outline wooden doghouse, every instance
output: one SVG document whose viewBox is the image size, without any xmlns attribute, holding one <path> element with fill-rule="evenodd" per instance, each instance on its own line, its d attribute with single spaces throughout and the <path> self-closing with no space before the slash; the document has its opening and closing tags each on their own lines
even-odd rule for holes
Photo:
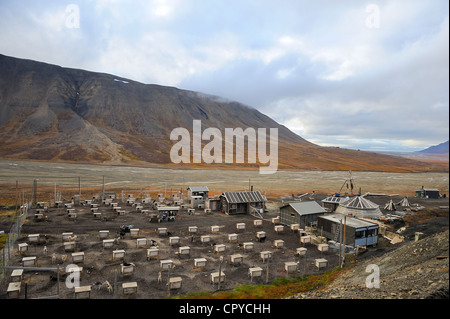
<svg viewBox="0 0 450 319">
<path fill-rule="evenodd" d="M 211 283 L 214 284 L 220 283 L 219 282 L 219 272 L 213 272 L 215 273 L 211 273 Z M 220 272 L 220 282 L 225 282 L 225 274 L 224 272 Z"/>
<path fill-rule="evenodd" d="M 23 269 L 14 269 L 11 274 L 10 279 L 11 282 L 21 282 L 23 278 Z"/>
<path fill-rule="evenodd" d="M 125 250 L 114 250 L 112 253 L 112 258 L 114 261 L 123 260 L 125 256 Z"/>
<path fill-rule="evenodd" d="M 226 248 L 227 247 L 223 244 L 216 244 L 214 247 L 214 252 L 217 253 L 221 253 L 225 252 Z"/>
<path fill-rule="evenodd" d="M 284 226 L 282 225 L 275 225 L 274 228 L 275 232 L 278 233 L 282 233 L 284 230 Z"/>
<path fill-rule="evenodd" d="M 62 240 L 64 241 L 68 241 L 69 239 L 69 237 L 73 237 L 73 232 L 65 232 L 63 233 L 62 234 Z"/>
<path fill-rule="evenodd" d="M 228 240 L 230 243 L 234 243 L 238 241 L 238 234 L 232 233 L 234 234 L 229 234 L 228 236 Z"/>
<path fill-rule="evenodd" d="M 132 275 L 134 271 L 134 265 L 129 263 L 122 263 L 120 266 L 120 271 L 121 275 L 125 276 Z"/>
<path fill-rule="evenodd" d="M 250 277 L 252 281 L 254 279 L 252 278 L 261 277 L 262 275 L 262 271 L 264 270 L 260 267 L 252 267 L 248 269 L 248 277 Z"/>
<path fill-rule="evenodd" d="M 25 267 L 33 267 L 37 266 L 37 257 L 33 256 L 34 257 L 23 257 L 22 260 L 22 266 Z"/>
<path fill-rule="evenodd" d="M 130 236 L 133 238 L 137 238 L 139 235 L 140 229 L 138 228 L 134 228 L 130 229 Z"/>
<path fill-rule="evenodd" d="M 70 241 L 72 242 L 64 242 L 64 249 L 67 253 L 69 251 L 73 251 L 75 250 L 76 242 L 74 241 Z"/>
<path fill-rule="evenodd" d="M 300 237 L 300 242 L 304 244 L 311 243 L 311 236 L 307 235 L 309 236 L 304 236 Z"/>
<path fill-rule="evenodd" d="M 103 243 L 103 248 L 109 248 L 113 247 L 114 243 L 114 239 L 104 239 L 102 243 Z"/>
<path fill-rule="evenodd" d="M 205 258 L 197 258 L 195 259 L 194 260 L 194 268 L 196 269 L 200 269 L 205 268 L 207 263 L 207 259 Z"/>
<path fill-rule="evenodd" d="M 178 252 L 179 256 L 183 256 L 185 255 L 189 256 L 190 254 L 190 247 L 188 246 L 182 246 L 184 247 L 179 247 L 179 251 Z"/>
<path fill-rule="evenodd" d="M 245 251 L 249 251 L 254 249 L 254 243 L 252 242 L 245 242 L 244 244 L 243 242 L 243 247 Z"/>
<path fill-rule="evenodd" d="M 20 243 L 19 242 L 18 247 L 19 254 L 26 254 L 28 251 L 28 244 L 26 243 Z"/>
<path fill-rule="evenodd" d="M 326 259 L 320 258 L 322 259 L 315 259 L 315 266 L 320 270 L 322 268 L 326 268 L 328 264 L 328 260 Z"/>
<path fill-rule="evenodd" d="M 266 232 L 262 231 L 260 231 L 256 233 L 256 236 L 257 240 L 261 242 L 261 241 L 265 240 L 266 236 Z"/>
<path fill-rule="evenodd" d="M 219 233 L 220 231 L 220 226 L 214 225 L 209 229 L 211 229 L 211 233 Z"/>
<path fill-rule="evenodd" d="M 180 237 L 176 236 L 172 236 L 174 237 L 169 237 L 169 244 L 170 246 L 179 244 L 180 242 Z"/>
<path fill-rule="evenodd" d="M 253 221 L 253 225 L 256 227 L 258 227 L 262 226 L 263 221 L 260 219 L 255 220 Z"/>
<path fill-rule="evenodd" d="M 74 252 L 76 253 L 72 253 L 72 262 L 75 263 L 83 263 L 85 260 L 85 253 L 83 252 Z"/>
<path fill-rule="evenodd" d="M 317 246 L 319 251 L 322 252 L 327 252 L 329 249 L 329 245 L 327 244 L 320 244 Z"/>
<path fill-rule="evenodd" d="M 75 299 L 88 299 L 90 298 L 91 286 L 89 285 L 87 286 L 83 286 L 75 287 L 74 290 Z"/>
<path fill-rule="evenodd" d="M 147 260 L 152 259 L 158 259 L 159 255 L 159 249 L 155 247 L 154 247 L 147 249 Z"/>
<path fill-rule="evenodd" d="M 260 252 L 260 257 L 263 262 L 267 261 L 272 258 L 272 252 L 270 251 L 264 251 Z"/>
<path fill-rule="evenodd" d="M 44 218 L 44 214 L 40 213 L 36 213 L 35 215 L 34 213 L 35 220 L 38 221 L 42 221 Z"/>
<path fill-rule="evenodd" d="M 123 295 L 130 295 L 137 294 L 137 282 L 130 282 L 126 283 L 123 283 L 122 285 L 122 289 Z"/>
<path fill-rule="evenodd" d="M 245 230 L 246 226 L 246 224 L 244 223 L 237 223 L 236 225 L 236 229 L 239 231 Z"/>
<path fill-rule="evenodd" d="M 285 271 L 288 273 L 295 273 L 297 272 L 297 268 L 298 266 L 297 262 L 285 262 L 284 267 Z"/>
<path fill-rule="evenodd" d="M 137 239 L 136 240 L 136 248 L 146 248 L 148 243 L 148 242 L 147 238 L 139 238 Z"/>
<path fill-rule="evenodd" d="M 77 213 L 73 212 L 68 214 L 68 218 L 71 220 L 76 220 L 78 216 Z"/>
<path fill-rule="evenodd" d="M 284 241 L 282 240 L 274 240 L 274 246 L 278 249 L 283 247 L 284 245 Z"/>
<path fill-rule="evenodd" d="M 21 287 L 21 283 L 19 282 L 12 282 L 8 284 L 7 293 L 8 300 L 9 299 L 15 299 L 19 298 L 20 294 Z"/>
<path fill-rule="evenodd" d="M 28 242 L 31 243 L 39 243 L 40 241 L 40 234 L 29 234 L 28 237 Z"/>
<path fill-rule="evenodd" d="M 307 251 L 307 248 L 301 247 L 296 249 L 296 254 L 301 257 L 305 256 Z"/>
<path fill-rule="evenodd" d="M 230 256 L 230 263 L 234 265 L 239 265 L 243 263 L 243 256 L 240 254 L 234 254 Z"/>
<path fill-rule="evenodd" d="M 276 224 L 280 222 L 280 217 L 274 217 L 276 218 L 272 218 L 271 220 L 273 224 Z"/>
<path fill-rule="evenodd" d="M 173 277 L 169 279 L 169 289 L 180 289 L 182 285 L 182 278 L 180 277 Z"/>
<path fill-rule="evenodd" d="M 170 260 L 161 260 L 160 263 L 160 268 L 165 269 L 171 269 L 173 266 L 173 261 L 169 259 Z"/>
<path fill-rule="evenodd" d="M 157 229 L 158 235 L 166 235 L 167 233 L 167 228 L 159 228 Z"/>
<path fill-rule="evenodd" d="M 209 243 L 211 240 L 211 236 L 208 235 L 204 235 L 200 237 L 202 243 Z"/>
<path fill-rule="evenodd" d="M 102 239 L 108 238 L 109 234 L 109 230 L 100 230 L 99 233 L 99 238 Z"/>
<path fill-rule="evenodd" d="M 189 233 L 197 233 L 198 231 L 198 227 L 196 226 L 189 226 L 188 231 L 189 229 Z"/>
</svg>

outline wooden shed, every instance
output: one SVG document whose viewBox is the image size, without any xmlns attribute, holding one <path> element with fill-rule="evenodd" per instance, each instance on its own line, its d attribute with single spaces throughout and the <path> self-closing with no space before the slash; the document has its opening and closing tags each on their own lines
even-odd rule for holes
<svg viewBox="0 0 450 319">
<path fill-rule="evenodd" d="M 280 208 L 280 223 L 286 225 L 296 224 L 300 225 L 300 228 L 304 228 L 311 225 L 311 223 L 315 224 L 317 222 L 317 218 L 325 214 L 325 210 L 318 203 L 314 201 L 308 201 L 306 202 L 291 202 L 281 207 Z"/>
<path fill-rule="evenodd" d="M 376 245 L 378 241 L 378 237 L 379 225 L 368 221 L 348 216 L 334 214 L 334 215 L 319 216 L 317 227 L 322 230 L 323 236 L 331 240 L 338 241 L 340 240 L 341 231 L 344 231 L 344 222 L 345 224 L 345 245 L 350 245 L 354 247 L 361 246 Z M 342 230 L 341 227 L 341 222 L 342 224 Z"/>
<path fill-rule="evenodd" d="M 220 195 L 220 210 L 224 213 L 229 215 L 240 214 L 246 214 L 255 209 L 262 212 L 264 207 L 265 199 L 262 194 L 258 191 L 252 191 L 248 192 L 225 192 Z"/>
</svg>

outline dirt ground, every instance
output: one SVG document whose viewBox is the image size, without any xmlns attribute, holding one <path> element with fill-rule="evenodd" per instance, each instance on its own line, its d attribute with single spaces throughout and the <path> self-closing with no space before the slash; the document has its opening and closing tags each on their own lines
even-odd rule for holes
<svg viewBox="0 0 450 319">
<path fill-rule="evenodd" d="M 323 272 L 331 269 L 338 264 L 338 257 L 334 251 L 320 253 L 314 244 L 301 244 L 298 232 L 293 232 L 286 226 L 283 233 L 276 233 L 271 218 L 277 215 L 277 203 L 270 203 L 262 226 L 253 226 L 254 217 L 249 215 L 230 216 L 217 212 L 206 214 L 201 210 L 197 210 L 192 216 L 185 211 L 178 213 L 175 222 L 164 221 L 160 223 L 149 222 L 149 216 L 135 211 L 131 206 L 121 206 L 127 210 L 127 215 L 118 215 L 108 206 L 102 206 L 99 210 L 107 220 L 94 218 L 89 207 L 76 207 L 78 214 L 76 222 L 68 219 L 66 208 L 49 208 L 47 221 L 34 221 L 34 211 L 30 212 L 28 220 L 22 227 L 23 235 L 16 243 L 28 242 L 27 234 L 40 234 L 44 241 L 38 244 L 31 244 L 27 256 L 36 256 L 40 267 L 57 267 L 52 261 L 52 253 L 57 255 L 57 263 L 61 270 L 59 289 L 60 298 L 74 298 L 74 288 L 66 288 L 66 279 L 65 268 L 72 263 L 71 253 L 64 250 L 62 232 L 72 232 L 77 236 L 75 252 L 85 252 L 85 262 L 77 265 L 83 267 L 80 285 L 93 285 L 90 298 L 142 298 L 155 299 L 184 294 L 194 291 L 216 291 L 219 287 L 211 282 L 211 273 L 219 271 L 219 259 L 223 257 L 221 268 L 226 277 L 221 289 L 230 289 L 240 284 L 263 283 L 270 282 L 276 278 Z M 160 250 L 159 260 L 146 260 L 146 248 L 136 248 L 136 240 L 128 233 L 116 244 L 111 248 L 102 249 L 102 241 L 99 237 L 99 230 L 110 230 L 109 238 L 117 237 L 118 226 L 131 224 L 140 229 L 139 238 L 146 238 L 156 241 Z M 25 271 L 23 282 L 27 284 L 27 298 L 46 297 L 57 294 L 56 272 L 45 272 Z M 123 296 L 121 285 L 126 282 L 138 282 L 138 295 Z M 160 235 L 155 231 L 161 227 L 167 228 L 171 236 L 180 236 L 180 243 L 174 246 L 169 245 L 169 235 Z M 167 281 L 169 277 L 182 277 L 181 289 L 168 290 Z M 133 275 L 121 275 L 120 266 L 123 262 L 136 264 Z M 283 268 L 285 262 L 298 262 L 298 272 L 289 275 Z M 263 268 L 262 276 L 252 279 L 248 277 L 248 269 L 255 266 Z M 123 261 L 112 261 L 112 250 L 124 249 L 126 253 Z M 160 269 L 160 260 L 172 259 L 175 267 L 169 271 Z M 207 258 L 207 267 L 200 270 L 194 268 L 194 258 Z M 273 258 L 269 263 L 264 263 L 260 258 L 260 251 L 272 250 Z M 23 256 L 17 250 L 12 253 L 11 265 L 20 266 Z M 315 258 L 324 258 L 328 260 L 328 266 L 319 271 L 314 265 Z M 95 285 L 106 281 L 117 288 L 115 294 L 109 294 L 105 286 Z M 235 254 L 241 254 L 244 262 L 238 265 L 231 264 L 230 257 Z M 190 256 L 180 256 L 177 251 L 180 246 L 190 246 Z M 256 231 L 265 231 L 267 235 L 265 242 L 257 242 Z M 222 253 L 214 253 L 214 244 L 226 244 L 226 251 Z M 306 255 L 301 258 L 295 255 L 296 249 L 303 246 L 308 249 Z M 254 242 L 254 249 L 245 252 L 241 243 Z M 228 242 L 228 234 L 238 233 L 238 241 L 233 243 Z M 274 239 L 284 240 L 284 248 L 274 248 Z M 211 243 L 202 243 L 200 239 L 201 235 L 211 235 Z M 198 232 L 192 236 L 189 232 L 189 226 L 198 226 Z M 220 226 L 220 232 L 212 234 L 210 228 L 214 225 Z M 236 223 L 245 223 L 245 230 L 237 230 Z M 0 298 L 5 298 L 6 287 L 3 283 Z M 67 256 L 66 262 L 61 261 L 63 254 Z M 160 271 L 162 282 L 158 284 L 158 278 Z M 44 245 L 49 253 L 44 256 Z M 21 298 L 26 298 L 22 291 Z"/>
</svg>

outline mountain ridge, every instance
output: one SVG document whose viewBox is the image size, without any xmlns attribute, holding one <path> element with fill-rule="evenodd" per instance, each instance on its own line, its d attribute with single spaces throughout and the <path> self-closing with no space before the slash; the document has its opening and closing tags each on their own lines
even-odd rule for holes
<svg viewBox="0 0 450 319">
<path fill-rule="evenodd" d="M 169 157 L 170 148 L 176 143 L 169 139 L 171 130 L 178 127 L 184 127 L 192 132 L 193 120 L 201 120 L 202 128 L 213 127 L 222 130 L 226 128 L 279 128 L 279 169 L 328 170 L 424 171 L 446 169 L 441 165 L 423 163 L 407 159 L 379 154 L 319 146 L 307 141 L 252 107 L 207 94 L 154 84 L 146 84 L 114 75 L 58 66 L 46 63 L 0 55 L 0 158 L 11 159 L 78 162 L 120 165 L 157 165 L 174 166 Z M 194 167 L 257 168 L 254 164 L 203 164 L 177 165 L 184 168 Z"/>
</svg>

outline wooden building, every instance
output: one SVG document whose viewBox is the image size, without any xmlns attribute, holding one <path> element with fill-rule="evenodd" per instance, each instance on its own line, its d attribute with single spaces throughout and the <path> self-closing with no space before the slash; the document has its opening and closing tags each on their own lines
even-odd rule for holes
<svg viewBox="0 0 450 319">
<path fill-rule="evenodd" d="M 308 201 L 306 202 L 292 202 L 288 203 L 280 208 L 280 223 L 286 225 L 296 224 L 300 225 L 300 228 L 305 228 L 305 226 L 311 226 L 311 223 L 316 224 L 318 216 L 324 215 L 326 211 L 317 202 L 313 201 Z"/>
<path fill-rule="evenodd" d="M 344 232 L 344 224 L 345 226 L 345 245 L 350 245 L 354 247 L 363 246 L 376 245 L 378 241 L 379 225 L 368 221 L 348 216 L 344 219 L 345 215 L 334 214 L 332 215 L 326 215 L 318 217 L 317 223 L 317 227 L 321 232 L 323 236 L 330 240 L 339 242 L 341 237 L 341 231 Z M 342 237 L 344 237 L 344 233 L 342 233 Z M 342 230 L 341 227 L 341 222 L 342 224 Z"/>
<path fill-rule="evenodd" d="M 439 191 L 438 189 L 434 189 L 424 188 L 422 185 L 422 188 L 418 190 L 415 191 L 415 197 L 422 198 L 439 198 Z"/>
<path fill-rule="evenodd" d="M 207 202 L 209 191 L 208 187 L 204 186 L 192 186 L 187 188 L 187 203 L 190 207 L 194 208 L 198 208 L 199 206 L 203 204 L 203 206 L 206 200 Z"/>
<path fill-rule="evenodd" d="M 250 212 L 256 209 L 261 212 L 264 207 L 265 199 L 262 194 L 258 191 L 245 192 L 225 192 L 220 195 L 220 210 L 224 213 L 229 215 L 240 214 L 245 214 Z"/>
</svg>

